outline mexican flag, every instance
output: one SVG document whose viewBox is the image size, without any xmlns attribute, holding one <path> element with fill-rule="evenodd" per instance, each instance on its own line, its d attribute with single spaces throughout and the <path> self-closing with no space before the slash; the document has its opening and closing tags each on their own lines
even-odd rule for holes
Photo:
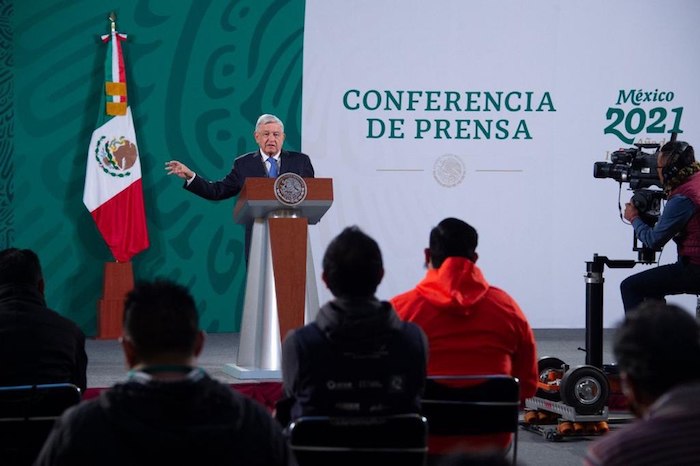
<svg viewBox="0 0 700 466">
<path fill-rule="evenodd" d="M 125 69 L 122 51 L 122 42 L 126 40 L 126 35 L 116 32 L 113 22 L 112 33 L 101 37 L 108 46 L 105 67 L 105 86 L 102 95 L 97 127 L 92 134 L 88 155 L 83 201 L 116 260 L 120 262 L 128 262 L 134 255 L 147 248 L 149 244 L 144 208 L 139 155 L 131 111 L 127 99 Z"/>
</svg>

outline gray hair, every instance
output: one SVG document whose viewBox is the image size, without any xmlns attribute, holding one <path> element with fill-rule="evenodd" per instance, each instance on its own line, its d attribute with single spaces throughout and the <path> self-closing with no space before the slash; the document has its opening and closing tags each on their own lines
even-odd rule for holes
<svg viewBox="0 0 700 466">
<path fill-rule="evenodd" d="M 261 126 L 266 124 L 273 123 L 279 124 L 281 127 L 282 133 L 284 133 L 284 125 L 282 121 L 276 116 L 271 114 L 264 114 L 259 117 L 255 126 L 255 131 L 257 132 Z"/>
</svg>

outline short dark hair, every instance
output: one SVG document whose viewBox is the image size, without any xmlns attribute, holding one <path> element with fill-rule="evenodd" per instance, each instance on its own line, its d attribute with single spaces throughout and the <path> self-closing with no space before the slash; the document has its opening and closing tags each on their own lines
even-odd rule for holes
<svg viewBox="0 0 700 466">
<path fill-rule="evenodd" d="M 39 259 L 36 253 L 29 249 L 8 248 L 0 251 L 0 284 L 16 284 L 36 286 L 43 279 L 41 267 Z"/>
<path fill-rule="evenodd" d="M 626 314 L 625 319 L 616 331 L 614 347 L 614 353 L 621 371 L 626 372 L 637 388 L 656 398 L 675 386 L 700 379 L 700 327 L 694 317 L 678 306 L 666 304 L 660 301 L 645 301 L 638 308 Z"/>
<path fill-rule="evenodd" d="M 151 282 L 142 281 L 137 283 L 132 291 L 128 293 L 125 301 L 123 321 L 124 333 L 132 342 L 138 355 L 143 358 L 147 358 L 166 353 L 171 353 L 185 355 L 193 355 L 198 329 L 198 315 L 193 297 L 186 288 L 171 281 L 162 279 Z"/>
<path fill-rule="evenodd" d="M 374 295 L 383 275 L 383 264 L 381 252 L 376 241 L 364 233 L 356 225 L 344 229 L 338 236 L 333 239 L 327 248 L 323 258 L 323 270 L 326 283 L 333 295 L 340 298 L 353 297 L 370 297 Z"/>
<path fill-rule="evenodd" d="M 476 230 L 464 221 L 454 218 L 446 218 L 430 231 L 430 236 L 429 243 L 431 263 L 434 268 L 439 268 L 448 257 L 463 257 L 475 261 L 476 259 L 476 250 L 478 242 L 478 235 Z"/>
</svg>

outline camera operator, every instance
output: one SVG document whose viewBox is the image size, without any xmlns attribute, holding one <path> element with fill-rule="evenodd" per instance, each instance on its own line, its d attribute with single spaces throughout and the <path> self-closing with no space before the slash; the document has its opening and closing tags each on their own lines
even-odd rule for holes
<svg viewBox="0 0 700 466">
<path fill-rule="evenodd" d="M 655 226 L 651 227 L 642 220 L 636 207 L 630 203 L 625 204 L 624 218 L 632 223 L 637 237 L 646 247 L 658 250 L 672 238 L 677 243 L 678 259 L 676 263 L 656 267 L 628 277 L 621 284 L 621 292 L 625 312 L 635 309 L 644 299 L 664 300 L 666 295 L 685 294 L 700 294 L 700 172 L 700 164 L 695 161 L 693 147 L 686 142 L 676 141 L 667 143 L 660 149 L 657 159 L 658 174 L 668 200 L 663 212 Z"/>
</svg>

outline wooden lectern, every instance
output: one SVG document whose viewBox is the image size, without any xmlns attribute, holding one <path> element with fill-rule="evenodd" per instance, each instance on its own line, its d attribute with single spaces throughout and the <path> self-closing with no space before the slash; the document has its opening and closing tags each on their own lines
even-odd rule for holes
<svg viewBox="0 0 700 466">
<path fill-rule="evenodd" d="M 268 178 L 247 178 L 234 208 L 233 216 L 236 223 L 246 225 L 253 224 L 238 355 L 236 364 L 225 364 L 225 372 L 239 379 L 281 379 L 281 340 L 289 330 L 299 327 L 314 320 L 319 308 L 317 287 L 308 233 L 308 225 L 317 224 L 333 202 L 332 178 L 312 178 L 302 179 L 296 175 L 297 180 L 305 184 L 305 198 L 295 205 L 291 205 L 278 197 L 275 188 L 284 175 L 276 180 Z"/>
</svg>

